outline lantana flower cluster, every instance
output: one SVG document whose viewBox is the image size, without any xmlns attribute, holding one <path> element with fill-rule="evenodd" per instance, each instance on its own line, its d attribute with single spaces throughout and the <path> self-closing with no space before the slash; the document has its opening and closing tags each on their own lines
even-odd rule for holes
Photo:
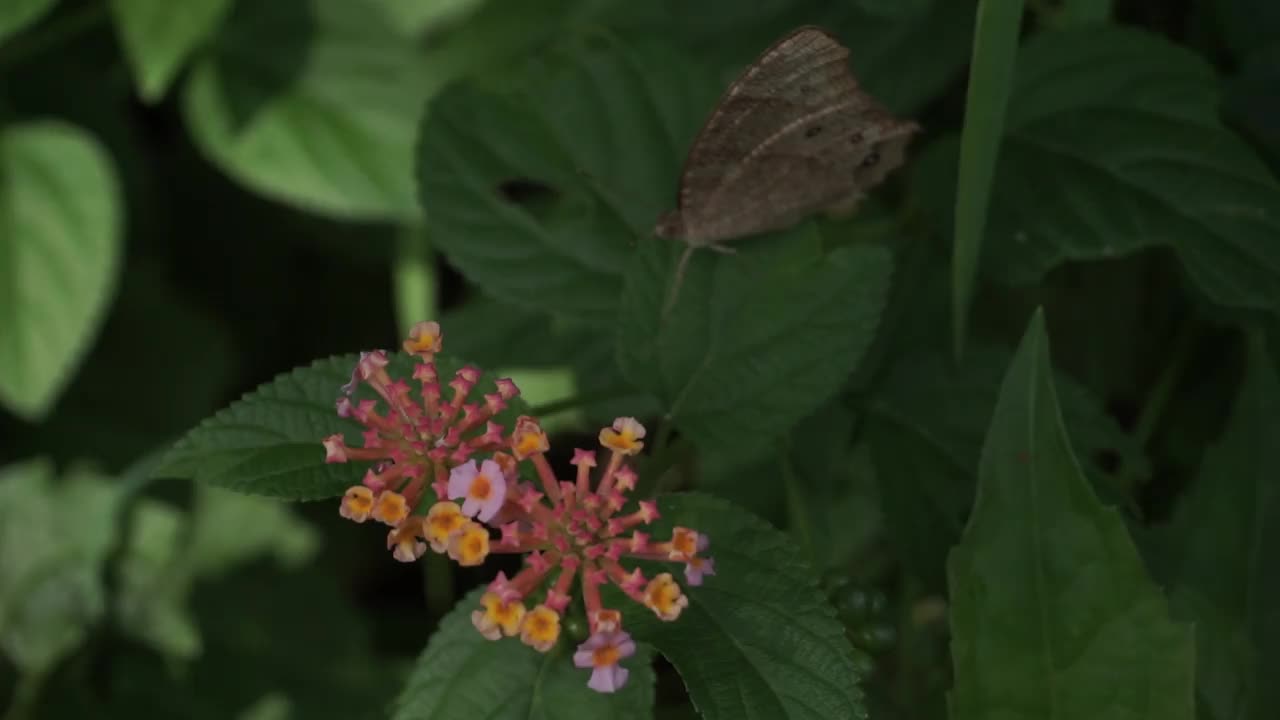
<svg viewBox="0 0 1280 720">
<path fill-rule="evenodd" d="M 386 544 L 398 561 L 413 562 L 430 549 L 466 566 L 480 565 L 492 552 L 524 555 L 524 567 L 511 578 L 500 572 L 487 588 L 471 618 L 478 633 L 491 640 L 514 636 L 542 653 L 554 647 L 574 594 L 579 588 L 591 635 L 572 655 L 576 667 L 593 670 L 587 685 L 598 692 L 614 692 L 625 685 L 629 671 L 619 663 L 635 653 L 635 643 L 623 627 L 622 611 L 603 604 L 600 587 L 610 583 L 664 621 L 676 621 L 689 600 L 669 571 L 648 577 L 638 568 L 624 566 L 626 558 L 682 563 L 685 582 L 696 587 L 715 572 L 706 536 L 690 528 L 674 527 L 670 538 L 656 539 L 642 529 L 660 516 L 652 500 L 629 501 L 638 477 L 628 461 L 643 449 L 646 430 L 635 418 L 622 417 L 598 433 L 603 457 L 594 450 L 576 449 L 570 463 L 575 470 L 562 480 L 548 462 L 549 440 L 535 417 L 520 416 L 509 430 L 494 420 L 519 392 L 512 380 L 499 379 L 479 403 L 471 400 L 481 374 L 473 365 L 461 368 L 443 391 L 435 361 L 443 340 L 437 323 L 415 325 L 403 349 L 419 359 L 413 373 L 419 390 L 388 376 L 386 352 L 363 353 L 337 404 L 338 415 L 353 418 L 365 427 L 362 447 L 349 447 L 339 433 L 324 439 L 327 462 L 372 461 L 362 483 L 345 491 L 339 514 L 358 523 L 373 519 L 391 527 Z M 371 386 L 386 406 L 381 414 L 375 400 L 354 401 L 352 392 L 362 382 Z M 531 466 L 536 484 L 520 480 L 521 463 Z M 428 490 L 434 496 L 429 506 L 423 501 Z"/>
</svg>

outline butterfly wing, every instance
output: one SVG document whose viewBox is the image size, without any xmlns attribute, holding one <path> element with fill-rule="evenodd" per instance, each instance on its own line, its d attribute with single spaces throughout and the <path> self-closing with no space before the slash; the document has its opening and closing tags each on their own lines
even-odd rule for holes
<svg viewBox="0 0 1280 720">
<path fill-rule="evenodd" d="M 860 195 L 861 189 L 876 183 L 891 171 L 890 158 L 900 164 L 906 138 L 883 154 L 876 150 L 883 140 L 908 135 L 915 125 L 897 122 L 883 107 L 860 89 L 847 64 L 848 51 L 825 31 L 807 26 L 792 33 L 764 52 L 729 88 L 692 146 L 682 175 L 677 211 L 660 225 L 659 234 L 679 236 L 692 245 L 702 245 L 789 226 L 806 215 Z M 875 167 L 862 167 L 874 155 Z"/>
</svg>

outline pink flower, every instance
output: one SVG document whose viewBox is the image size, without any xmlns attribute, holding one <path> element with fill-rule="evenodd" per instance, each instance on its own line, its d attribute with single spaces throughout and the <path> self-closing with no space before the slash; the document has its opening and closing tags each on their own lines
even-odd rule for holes
<svg viewBox="0 0 1280 720">
<path fill-rule="evenodd" d="M 573 657 L 575 666 L 579 668 L 594 668 L 587 686 L 600 693 L 613 693 L 625 685 L 630 671 L 618 665 L 619 661 L 635 654 L 636 645 L 627 632 L 618 630 L 614 631 L 597 632 L 578 647 Z"/>
<path fill-rule="evenodd" d="M 492 460 L 486 460 L 478 466 L 473 459 L 456 467 L 450 473 L 447 492 L 450 498 L 464 498 L 462 505 L 462 513 L 467 516 L 476 518 L 485 523 L 501 509 L 506 497 L 506 480 L 498 463 Z"/>
</svg>

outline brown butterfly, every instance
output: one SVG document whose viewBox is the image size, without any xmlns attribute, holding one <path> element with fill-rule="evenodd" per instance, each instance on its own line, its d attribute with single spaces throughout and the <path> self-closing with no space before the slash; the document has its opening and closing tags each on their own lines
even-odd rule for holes
<svg viewBox="0 0 1280 720">
<path fill-rule="evenodd" d="M 786 228 L 819 211 L 842 215 L 853 211 L 868 189 L 875 186 L 903 162 L 907 145 L 918 124 L 899 120 L 871 96 L 861 90 L 847 63 L 849 50 L 821 28 L 806 26 L 795 30 L 766 50 L 730 85 L 694 141 L 682 171 L 676 209 L 665 214 L 654 229 L 657 237 L 681 239 L 688 245 L 679 262 L 667 310 L 673 305 L 691 253 L 700 246 L 733 253 L 723 242 L 741 237 Z"/>
</svg>

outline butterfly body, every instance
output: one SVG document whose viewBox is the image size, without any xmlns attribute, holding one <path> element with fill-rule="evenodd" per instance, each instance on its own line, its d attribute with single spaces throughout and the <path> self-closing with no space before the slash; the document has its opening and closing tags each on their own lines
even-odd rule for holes
<svg viewBox="0 0 1280 720">
<path fill-rule="evenodd" d="M 847 63 L 849 52 L 828 33 L 815 27 L 802 27 L 771 46 L 727 89 L 691 147 L 681 176 L 676 209 L 662 216 L 654 230 L 659 237 L 680 239 L 692 247 L 720 246 L 731 239 L 786 228 L 817 212 L 851 212 L 866 191 L 903 162 L 907 143 L 919 126 L 896 119 L 872 97 L 860 89 Z"/>
</svg>

